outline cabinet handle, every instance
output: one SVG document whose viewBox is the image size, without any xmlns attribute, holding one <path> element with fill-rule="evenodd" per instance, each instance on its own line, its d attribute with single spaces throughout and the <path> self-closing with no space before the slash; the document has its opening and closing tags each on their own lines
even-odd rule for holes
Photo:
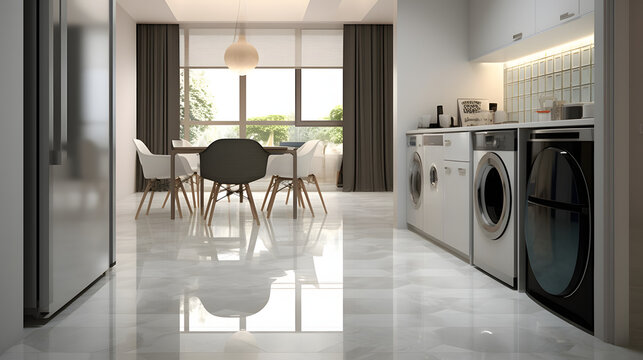
<svg viewBox="0 0 643 360">
<path fill-rule="evenodd" d="M 523 33 L 521 32 L 519 33 L 517 33 L 513 35 L 513 41 L 517 41 L 522 39 L 523 35 Z"/>
<path fill-rule="evenodd" d="M 444 140 L 444 146 L 450 146 L 452 142 L 450 141 L 452 140 Z"/>
<path fill-rule="evenodd" d="M 464 168 L 458 168 L 458 171 L 461 176 L 467 175 L 466 174 L 466 169 Z"/>
<path fill-rule="evenodd" d="M 562 21 L 570 18 L 576 15 L 575 14 L 575 13 L 566 12 L 566 13 L 560 15 L 560 21 Z"/>
</svg>

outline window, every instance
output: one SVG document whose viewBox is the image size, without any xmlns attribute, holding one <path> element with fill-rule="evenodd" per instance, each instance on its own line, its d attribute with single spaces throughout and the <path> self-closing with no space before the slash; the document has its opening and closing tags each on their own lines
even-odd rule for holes
<svg viewBox="0 0 643 360">
<path fill-rule="evenodd" d="M 246 76 L 246 112 L 247 121 L 295 121 L 295 71 L 292 69 L 256 69 Z"/>
<path fill-rule="evenodd" d="M 240 136 L 238 122 L 239 124 L 239 78 L 231 72 L 223 69 L 190 69 L 186 80 L 183 68 L 181 74 L 181 136 L 195 144 L 206 145 L 219 138 L 235 138 Z M 189 90 L 185 90 L 185 83 L 189 83 Z M 184 101 L 186 94 L 189 100 L 186 105 Z M 221 126 L 210 126 L 219 123 Z"/>
<path fill-rule="evenodd" d="M 206 145 L 220 138 L 238 137 L 255 139 L 264 145 L 278 145 L 283 142 L 303 142 L 313 139 L 323 140 L 331 146 L 334 156 L 341 153 L 341 146 L 343 139 L 343 117 L 342 102 L 343 77 L 342 62 L 343 30 L 259 29 L 247 29 L 247 40 L 257 48 L 260 60 L 257 68 L 246 76 L 240 77 L 227 69 L 223 61 L 223 54 L 234 38 L 234 29 L 182 28 L 180 32 L 181 97 L 180 101 L 181 119 L 181 136 L 194 144 Z M 337 169 L 328 170 L 333 179 Z"/>
<path fill-rule="evenodd" d="M 239 78 L 230 71 L 222 69 L 190 69 L 189 74 L 190 91 L 189 92 L 190 105 L 189 112 L 191 121 L 199 122 L 208 121 L 239 121 Z"/>
<path fill-rule="evenodd" d="M 340 69 L 301 69 L 301 94 L 302 92 L 301 117 L 302 121 L 320 121 L 320 120 L 343 121 L 343 116 L 342 106 L 343 100 L 343 71 Z"/>
</svg>

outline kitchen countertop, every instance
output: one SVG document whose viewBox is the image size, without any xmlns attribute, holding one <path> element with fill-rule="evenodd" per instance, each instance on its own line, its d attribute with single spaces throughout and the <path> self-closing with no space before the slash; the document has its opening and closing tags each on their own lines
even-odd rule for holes
<svg viewBox="0 0 643 360">
<path fill-rule="evenodd" d="M 594 118 L 585 118 L 587 119 L 564 120 L 558 120 L 539 122 L 497 124 L 474 126 L 442 128 L 422 128 L 406 132 L 407 135 L 439 133 L 464 132 L 471 132 L 497 130 L 517 129 L 528 128 L 546 128 L 569 127 L 594 126 Z"/>
</svg>

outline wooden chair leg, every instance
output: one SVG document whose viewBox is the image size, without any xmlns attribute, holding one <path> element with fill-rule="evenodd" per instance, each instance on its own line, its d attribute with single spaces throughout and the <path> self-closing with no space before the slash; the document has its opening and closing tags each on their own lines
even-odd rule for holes
<svg viewBox="0 0 643 360">
<path fill-rule="evenodd" d="M 325 203 L 317 179 L 315 175 L 312 175 L 311 177 L 315 185 L 319 195 L 321 201 L 325 212 L 327 215 L 327 211 Z"/>
<path fill-rule="evenodd" d="M 191 177 L 190 175 L 190 185 L 192 196 L 193 202 L 193 206 L 196 210 L 197 206 L 196 197 L 194 183 L 194 175 L 195 175 L 194 173 Z"/>
<path fill-rule="evenodd" d="M 219 191 L 220 185 L 219 183 L 216 183 L 214 192 L 214 196 L 208 222 L 208 226 L 211 226 L 212 221 L 215 208 Z"/>
<path fill-rule="evenodd" d="M 180 188 L 183 194 L 190 214 L 194 213 L 193 212 L 186 192 L 182 182 L 179 178 L 178 180 L 179 188 Z"/>
<path fill-rule="evenodd" d="M 228 195 L 227 196 L 228 203 L 230 203 L 231 199 L 230 201 L 230 194 L 232 190 L 230 186 L 227 186 Z"/>
<path fill-rule="evenodd" d="M 213 200 L 218 194 L 216 194 L 214 193 L 216 184 L 213 184 L 211 192 L 207 205 L 205 209 L 204 220 L 208 218 L 208 214 L 211 204 Z"/>
<path fill-rule="evenodd" d="M 289 198 L 291 190 L 290 186 L 287 191 L 287 195 L 286 199 L 285 204 L 288 205 Z"/>
<path fill-rule="evenodd" d="M 274 205 L 275 198 L 277 193 L 279 189 L 279 186 L 282 180 L 279 178 L 277 178 L 273 186 L 273 190 L 270 201 L 268 207 L 267 214 L 267 218 L 270 218 L 271 212 Z"/>
<path fill-rule="evenodd" d="M 153 200 L 153 196 L 154 198 L 155 193 L 152 189 L 150 192 L 150 197 L 146 212 L 146 215 L 149 215 L 150 210 Z"/>
<path fill-rule="evenodd" d="M 174 190 L 175 192 L 175 199 L 176 205 L 179 215 L 179 216 L 181 219 L 183 218 L 182 211 L 180 204 L 179 197 L 178 188 Z"/>
<path fill-rule="evenodd" d="M 151 188 L 152 180 L 148 180 L 145 188 L 143 196 L 140 203 L 139 204 L 135 217 L 135 220 L 137 220 L 139 216 L 140 212 L 146 198 L 147 194 Z"/>
<path fill-rule="evenodd" d="M 302 189 L 303 192 L 307 201 L 309 208 L 310 211 L 313 217 L 315 216 L 314 213 L 305 185 L 303 180 L 299 179 L 298 178 L 299 184 L 299 188 Z"/>
<path fill-rule="evenodd" d="M 255 205 L 251 190 L 249 186 L 249 184 L 245 184 L 245 187 L 248 198 L 249 204 L 250 202 L 251 211 L 253 215 L 254 220 L 256 221 L 257 225 L 260 225 L 258 214 Z"/>
<path fill-rule="evenodd" d="M 239 185 L 239 189 L 240 203 L 243 203 L 243 197 L 244 199 L 243 193 L 244 195 L 244 189 L 243 185 Z"/>
<path fill-rule="evenodd" d="M 165 207 L 168 200 L 170 196 L 170 191 L 172 190 L 168 190 L 166 196 L 162 205 L 162 209 L 163 208 Z"/>
<path fill-rule="evenodd" d="M 271 178 L 270 183 L 266 191 L 263 201 L 262 205 L 261 210 L 264 211 L 265 205 L 270 194 L 272 189 L 273 184 L 275 180 L 276 176 L 273 175 Z"/>
</svg>

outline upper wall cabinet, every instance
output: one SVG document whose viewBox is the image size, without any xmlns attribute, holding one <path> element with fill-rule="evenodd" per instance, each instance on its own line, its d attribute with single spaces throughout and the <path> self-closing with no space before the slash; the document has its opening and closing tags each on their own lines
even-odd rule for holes
<svg viewBox="0 0 643 360">
<path fill-rule="evenodd" d="M 536 4 L 536 31 L 540 32 L 569 21 L 580 16 L 580 5 L 579 0 L 539 0 Z"/>
<path fill-rule="evenodd" d="M 594 6 L 595 0 L 580 0 L 580 10 L 581 16 L 589 13 L 594 11 Z"/>
<path fill-rule="evenodd" d="M 536 0 L 470 0 L 469 19 L 469 46 L 471 58 L 477 58 L 491 51 L 496 50 L 531 36 L 535 31 L 535 20 L 534 15 Z"/>
<path fill-rule="evenodd" d="M 482 62 L 503 62 L 521 57 L 590 35 L 594 34 L 594 22 L 593 18 L 594 0 L 469 0 L 469 56 L 471 60 Z"/>
</svg>

